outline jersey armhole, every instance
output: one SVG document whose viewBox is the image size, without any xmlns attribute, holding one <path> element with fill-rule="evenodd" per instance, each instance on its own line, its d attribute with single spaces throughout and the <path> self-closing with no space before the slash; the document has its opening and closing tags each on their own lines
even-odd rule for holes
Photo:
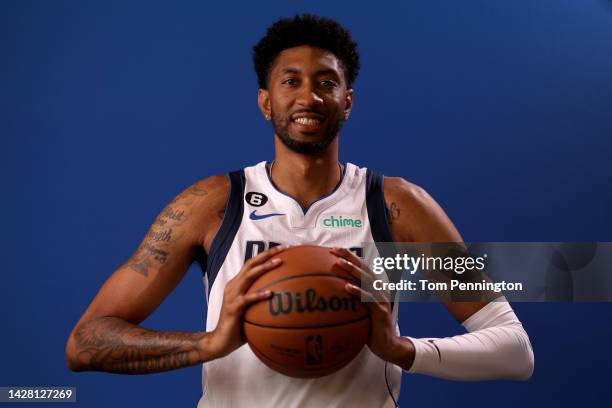
<svg viewBox="0 0 612 408">
<path fill-rule="evenodd" d="M 388 219 L 388 213 L 385 201 L 384 192 L 384 177 L 376 172 L 367 169 L 366 174 L 366 203 L 371 232 L 380 257 L 393 257 L 399 252 L 393 239 Z M 386 275 L 390 282 L 397 282 L 401 277 L 402 271 Z M 394 314 L 397 313 L 397 303 L 395 300 L 397 292 L 392 290 L 391 295 L 391 306 Z"/>
<path fill-rule="evenodd" d="M 207 260 L 205 273 L 208 279 L 208 287 L 211 288 L 218 273 L 226 257 L 242 221 L 244 206 L 243 202 L 245 183 L 245 177 L 244 170 L 240 170 L 229 173 L 230 183 L 230 192 L 226 203 L 224 215 L 220 227 L 211 244 Z"/>
<path fill-rule="evenodd" d="M 388 220 L 388 216 L 384 196 L 384 180 L 383 176 L 367 168 L 366 175 L 366 202 L 368 217 L 373 238 L 375 242 L 393 242 L 393 240 Z"/>
</svg>

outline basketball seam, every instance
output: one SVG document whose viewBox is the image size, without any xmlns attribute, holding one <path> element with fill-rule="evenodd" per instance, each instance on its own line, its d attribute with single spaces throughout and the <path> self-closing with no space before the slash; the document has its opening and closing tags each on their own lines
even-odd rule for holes
<svg viewBox="0 0 612 408">
<path fill-rule="evenodd" d="M 264 290 L 277 283 L 292 279 L 299 278 L 318 276 L 320 277 L 324 276 L 346 281 L 352 283 L 356 283 L 356 280 L 349 279 L 332 274 L 328 273 L 318 273 L 316 274 L 308 274 L 296 275 L 282 278 L 267 284 L 258 289 L 258 291 Z"/>
<path fill-rule="evenodd" d="M 244 319 L 244 323 L 259 327 L 269 328 L 276 329 L 293 329 L 297 330 L 302 329 L 311 329 L 326 328 L 346 325 L 358 322 L 365 319 L 369 318 L 369 314 L 362 317 L 348 321 L 346 321 L 339 323 L 311 326 L 277 326 L 261 324 L 255 323 Z"/>
</svg>

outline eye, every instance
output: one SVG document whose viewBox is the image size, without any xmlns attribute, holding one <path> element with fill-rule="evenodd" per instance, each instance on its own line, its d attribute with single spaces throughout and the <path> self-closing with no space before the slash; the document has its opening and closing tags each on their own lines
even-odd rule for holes
<svg viewBox="0 0 612 408">
<path fill-rule="evenodd" d="M 338 85 L 335 81 L 331 80 L 323 80 L 322 82 L 321 80 L 321 85 L 326 88 L 333 88 L 338 86 Z"/>
<path fill-rule="evenodd" d="M 293 86 L 297 84 L 297 80 L 294 78 L 290 78 L 285 80 L 281 83 L 284 85 Z"/>
</svg>

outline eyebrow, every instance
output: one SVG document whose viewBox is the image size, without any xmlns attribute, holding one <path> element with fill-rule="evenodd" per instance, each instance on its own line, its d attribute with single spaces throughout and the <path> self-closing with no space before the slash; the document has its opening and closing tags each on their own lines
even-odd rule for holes
<svg viewBox="0 0 612 408">
<path fill-rule="evenodd" d="M 316 72 L 317 77 L 318 76 L 325 75 L 332 75 L 338 77 L 338 73 L 333 69 L 323 69 Z M 298 74 L 302 71 L 301 70 L 296 68 L 290 67 L 286 67 L 288 68 L 283 68 L 281 71 L 281 75 L 288 74 Z"/>
<path fill-rule="evenodd" d="M 294 68 L 284 68 L 281 70 L 281 74 L 296 74 L 300 72 L 298 69 Z"/>
</svg>

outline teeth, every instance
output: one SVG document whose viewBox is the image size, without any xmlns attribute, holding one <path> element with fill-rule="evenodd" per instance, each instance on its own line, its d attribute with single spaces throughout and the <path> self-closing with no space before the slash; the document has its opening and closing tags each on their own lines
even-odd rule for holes
<svg viewBox="0 0 612 408">
<path fill-rule="evenodd" d="M 312 118 L 301 117 L 294 120 L 297 123 L 305 125 L 315 125 L 321 122 L 320 121 L 320 120 Z"/>
</svg>

